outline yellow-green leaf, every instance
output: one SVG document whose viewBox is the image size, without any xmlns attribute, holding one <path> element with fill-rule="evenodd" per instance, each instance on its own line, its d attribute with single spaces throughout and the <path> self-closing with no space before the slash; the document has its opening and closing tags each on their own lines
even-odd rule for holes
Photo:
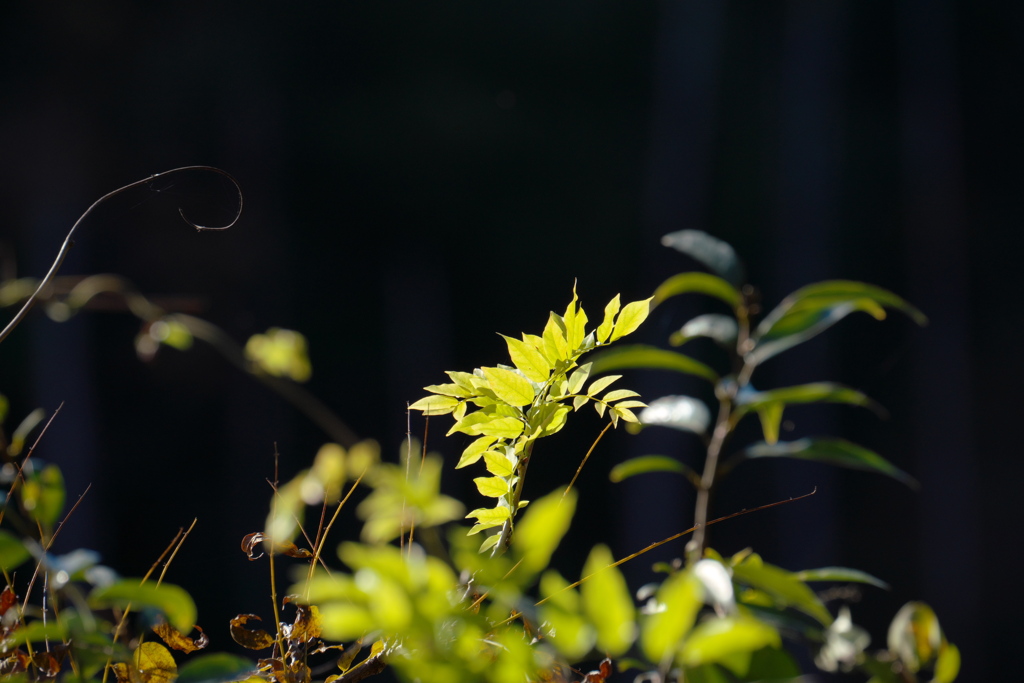
<svg viewBox="0 0 1024 683">
<path fill-rule="evenodd" d="M 501 400 L 512 406 L 524 406 L 532 403 L 534 396 L 534 390 L 530 381 L 513 371 L 500 368 L 486 367 L 482 369 L 490 387 Z"/>
<path fill-rule="evenodd" d="M 464 451 L 455 469 L 462 468 L 474 463 L 479 460 L 481 456 L 497 439 L 495 436 L 482 436 L 472 442 Z"/>
<path fill-rule="evenodd" d="M 609 376 L 602 377 L 594 381 L 587 390 L 587 394 L 592 397 L 595 396 L 606 388 L 615 381 L 621 378 L 621 375 L 607 375 Z"/>
<path fill-rule="evenodd" d="M 758 406 L 756 409 L 761 421 L 765 442 L 771 445 L 777 443 L 785 405 L 780 402 L 771 402 Z"/>
<path fill-rule="evenodd" d="M 473 480 L 481 494 L 488 497 L 499 498 L 510 492 L 510 486 L 508 481 L 497 476 L 491 477 L 478 477 Z"/>
<path fill-rule="evenodd" d="M 435 416 L 451 413 L 459 404 L 459 400 L 450 396 L 436 394 L 419 399 L 408 407 L 411 409 L 422 411 L 424 415 Z"/>
<path fill-rule="evenodd" d="M 585 382 L 589 376 L 592 365 L 591 363 L 586 363 L 575 370 L 569 377 L 567 390 L 569 394 L 578 394 L 581 390 Z"/>
<path fill-rule="evenodd" d="M 675 651 L 683 638 L 690 630 L 703 604 L 703 589 L 699 581 L 689 569 L 669 576 L 663 583 L 653 598 L 657 606 L 657 610 L 642 622 L 640 644 L 642 650 L 650 662 L 661 662 L 669 654 Z"/>
<path fill-rule="evenodd" d="M 584 566 L 582 574 L 586 579 L 581 586 L 581 595 L 585 613 L 597 628 L 597 648 L 611 657 L 618 657 L 629 649 L 636 637 L 635 610 L 631 593 L 621 572 L 613 565 L 614 558 L 606 545 L 598 545 L 593 548 Z"/>
<path fill-rule="evenodd" d="M 526 342 L 502 335 L 506 341 L 512 362 L 527 378 L 535 382 L 543 382 L 547 380 L 550 374 L 552 366 L 538 349 Z"/>
<path fill-rule="evenodd" d="M 604 317 L 602 322 L 597 329 L 596 334 L 598 343 L 602 344 L 606 343 L 613 329 L 615 318 L 620 309 L 620 297 L 617 293 L 614 298 L 607 304 L 604 310 Z"/>
<path fill-rule="evenodd" d="M 686 666 L 697 666 L 712 663 L 724 663 L 738 653 L 750 653 L 766 647 L 781 648 L 781 639 L 775 628 L 750 616 L 737 615 L 721 618 L 710 618 L 695 627 L 683 643 L 679 656 L 679 661 Z M 737 673 L 744 675 L 746 671 Z"/>
<path fill-rule="evenodd" d="M 483 456 L 487 470 L 496 476 L 501 477 L 510 477 L 513 473 L 515 469 L 516 463 L 511 460 L 503 453 L 496 451 L 485 451 Z"/>
<path fill-rule="evenodd" d="M 632 302 L 626 305 L 619 314 L 610 337 L 609 341 L 613 342 L 635 331 L 644 321 L 648 317 L 650 310 L 650 304 L 653 297 L 640 301 Z"/>
</svg>

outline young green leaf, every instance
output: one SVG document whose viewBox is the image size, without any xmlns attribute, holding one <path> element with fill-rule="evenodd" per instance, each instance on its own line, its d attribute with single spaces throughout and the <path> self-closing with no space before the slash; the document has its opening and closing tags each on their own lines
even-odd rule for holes
<svg viewBox="0 0 1024 683">
<path fill-rule="evenodd" d="M 500 507 L 486 509 L 482 508 L 476 509 L 467 514 L 465 518 L 474 518 L 478 521 L 468 533 L 471 535 L 485 529 L 502 525 L 506 521 L 510 518 L 510 511 L 508 507 L 498 506 Z"/>
<path fill-rule="evenodd" d="M 420 399 L 409 406 L 410 409 L 422 411 L 426 416 L 437 416 L 451 413 L 460 404 L 459 400 L 451 396 L 434 394 Z"/>
<path fill-rule="evenodd" d="M 826 382 L 818 382 L 758 392 L 749 390 L 742 390 L 737 397 L 738 412 L 742 414 L 752 409 L 757 409 L 762 406 L 777 403 L 788 405 L 823 402 L 838 403 L 867 407 L 878 413 L 884 414 L 884 410 L 862 392 L 836 383 Z"/>
<path fill-rule="evenodd" d="M 768 624 L 748 615 L 735 615 L 722 618 L 707 619 L 693 629 L 682 646 L 678 659 L 685 666 L 696 666 L 713 663 L 727 664 L 739 654 L 753 652 L 766 647 L 781 648 L 781 639 L 777 630 Z M 743 669 L 733 672 L 744 677 L 749 664 L 749 657 L 745 657 Z"/>
<path fill-rule="evenodd" d="M 593 397 L 597 395 L 615 381 L 621 378 L 621 375 L 607 375 L 609 376 L 602 377 L 592 382 L 587 391 L 588 396 Z"/>
<path fill-rule="evenodd" d="M 567 360 L 569 356 L 566 339 L 564 322 L 561 317 L 552 312 L 549 316 L 549 318 L 542 335 L 544 342 L 544 351 L 547 358 L 553 361 Z"/>
<path fill-rule="evenodd" d="M 483 371 L 490 387 L 501 400 L 512 406 L 524 406 L 530 404 L 534 398 L 534 390 L 529 380 L 515 372 L 500 368 L 484 367 Z"/>
<path fill-rule="evenodd" d="M 759 403 L 755 409 L 760 419 L 764 436 L 765 442 L 769 444 L 774 444 L 778 441 L 781 423 L 785 406 L 782 402 L 775 401 Z"/>
<path fill-rule="evenodd" d="M 703 604 L 703 589 L 699 581 L 690 570 L 684 570 L 670 576 L 664 581 L 653 598 L 658 609 L 644 619 L 641 626 L 640 647 L 647 659 L 652 662 L 662 662 L 678 648 L 685 635 L 690 631 Z"/>
<path fill-rule="evenodd" d="M 459 469 L 468 466 L 478 461 L 484 452 L 488 450 L 493 443 L 497 440 L 497 437 L 491 436 L 482 436 L 475 440 L 464 450 L 460 459 L 455 469 Z"/>
<path fill-rule="evenodd" d="M 638 344 L 619 347 L 598 353 L 592 359 L 592 374 L 602 374 L 610 371 L 624 369 L 664 369 L 694 375 L 716 384 L 719 378 L 716 372 L 706 365 L 683 354 L 647 345 Z"/>
<path fill-rule="evenodd" d="M 510 492 L 510 486 L 507 480 L 497 476 L 491 477 L 480 477 L 473 479 L 479 492 L 483 495 L 487 497 L 499 498 L 506 495 Z"/>
<path fill-rule="evenodd" d="M 593 364 L 587 363 L 577 368 L 569 377 L 567 390 L 568 394 L 578 394 L 581 390 L 583 385 L 589 376 Z"/>
<path fill-rule="evenodd" d="M 516 418 L 485 413 L 481 411 L 477 411 L 468 415 L 453 425 L 448 434 L 460 432 L 472 435 L 483 435 L 501 438 L 516 438 L 522 433 L 524 426 L 522 421 Z"/>
<path fill-rule="evenodd" d="M 635 331 L 645 321 L 649 314 L 651 306 L 652 297 L 647 299 L 630 303 L 623 307 L 618 316 L 608 342 L 613 342 Z"/>
<path fill-rule="evenodd" d="M 598 545 L 593 548 L 583 568 L 582 576 L 587 577 L 581 586 L 581 594 L 584 612 L 597 629 L 597 648 L 610 657 L 618 657 L 629 649 L 636 637 L 635 610 L 631 593 L 622 574 L 617 567 L 613 566 L 614 558 L 606 545 Z"/>
<path fill-rule="evenodd" d="M 514 472 L 517 463 L 503 453 L 496 451 L 486 451 L 483 454 L 487 471 L 498 477 L 511 477 Z"/>
<path fill-rule="evenodd" d="M 567 531 L 576 507 L 577 495 L 574 489 L 563 495 L 562 490 L 557 490 L 535 501 L 517 524 L 515 533 L 512 538 L 511 547 L 516 556 L 521 558 L 520 570 L 532 576 L 548 565 L 551 556 Z"/>
<path fill-rule="evenodd" d="M 604 317 L 602 322 L 596 330 L 596 340 L 599 344 L 603 344 L 607 342 L 613 330 L 615 319 L 620 309 L 620 297 L 617 293 L 614 298 L 607 304 L 604 310 Z"/>
<path fill-rule="evenodd" d="M 537 382 L 543 382 L 547 380 L 550 374 L 552 366 L 541 352 L 532 344 L 502 335 L 506 341 L 512 363 L 530 380 Z"/>
<path fill-rule="evenodd" d="M 905 472 L 897 468 L 881 456 L 866 448 L 842 439 L 816 437 L 818 438 L 805 438 L 789 442 L 755 444 L 742 451 L 745 458 L 772 457 L 787 457 L 815 461 L 848 468 L 876 472 L 887 475 L 915 489 L 920 485 L 915 479 Z"/>
<path fill-rule="evenodd" d="M 626 389 L 618 389 L 609 392 L 600 398 L 609 403 L 627 398 L 639 396 L 638 392 Z"/>
<path fill-rule="evenodd" d="M 752 554 L 732 565 L 734 581 L 766 593 L 771 596 L 779 606 L 790 606 L 816 619 L 824 626 L 831 625 L 833 618 L 816 594 L 793 573 L 763 562 L 758 555 Z"/>
<path fill-rule="evenodd" d="M 670 472 L 685 474 L 693 471 L 688 467 L 675 459 L 667 456 L 655 455 L 648 455 L 629 459 L 613 467 L 609 474 L 610 481 L 617 483 L 636 475 L 657 472 Z"/>
<path fill-rule="evenodd" d="M 456 383 L 447 383 L 449 384 L 430 385 L 423 388 L 426 390 L 436 394 L 460 398 L 468 398 L 474 396 L 476 393 Z"/>
</svg>

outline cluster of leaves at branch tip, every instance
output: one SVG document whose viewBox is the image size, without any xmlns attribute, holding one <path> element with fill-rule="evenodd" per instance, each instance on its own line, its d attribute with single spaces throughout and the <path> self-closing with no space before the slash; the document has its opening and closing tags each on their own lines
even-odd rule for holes
<svg viewBox="0 0 1024 683">
<path fill-rule="evenodd" d="M 572 299 L 562 316 L 552 311 L 541 335 L 523 334 L 520 339 L 504 336 L 513 366 L 479 367 L 471 373 L 447 371 L 452 382 L 424 387 L 432 394 L 415 402 L 409 407 L 430 416 L 452 414 L 456 421 L 447 434 L 459 432 L 478 437 L 464 450 L 457 467 L 467 467 L 482 459 L 490 476 L 474 479 L 480 494 L 496 500 L 494 507 L 474 509 L 466 516 L 477 520 L 469 535 L 498 527 L 502 528 L 484 539 L 479 551 L 501 552 L 507 547 L 517 512 L 529 502 L 521 498 L 525 472 L 536 440 L 561 431 L 569 413 L 589 404 L 616 426 L 620 420 L 633 423 L 639 421 L 632 409 L 646 407 L 630 389 L 608 389 L 621 375 L 609 375 L 588 382 L 593 369 L 590 363 L 579 364 L 582 356 L 595 349 L 606 346 L 635 331 L 649 315 L 651 298 L 622 305 L 618 294 L 605 307 L 601 324 L 588 331 L 588 316 L 580 304 L 574 288 Z"/>
</svg>

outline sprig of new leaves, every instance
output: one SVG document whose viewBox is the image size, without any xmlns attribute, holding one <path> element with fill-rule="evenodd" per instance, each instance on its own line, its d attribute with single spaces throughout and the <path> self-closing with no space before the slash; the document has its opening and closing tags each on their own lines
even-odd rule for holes
<svg viewBox="0 0 1024 683">
<path fill-rule="evenodd" d="M 481 494 L 496 501 L 493 508 L 477 508 L 466 516 L 477 520 L 468 534 L 501 527 L 484 540 L 479 551 L 502 552 L 509 544 L 517 511 L 529 502 L 520 498 L 533 447 L 538 439 L 557 433 L 564 427 L 568 414 L 591 402 L 600 416 L 608 415 L 612 423 L 639 421 L 631 409 L 645 407 L 633 390 L 607 388 L 622 375 L 608 375 L 588 383 L 592 364 L 578 364 L 583 354 L 613 342 L 635 331 L 649 314 L 651 298 L 622 305 L 618 294 L 606 305 L 601 325 L 587 332 L 588 317 L 580 305 L 574 288 L 573 297 L 563 315 L 551 312 L 542 335 L 523 334 L 521 340 L 505 336 L 513 366 L 479 367 L 471 373 L 448 371 L 451 383 L 424 387 L 432 394 L 409 406 L 429 416 L 452 414 L 456 421 L 447 434 L 459 432 L 478 437 L 464 450 L 457 467 L 467 467 L 482 459 L 490 476 L 474 479 Z"/>
</svg>

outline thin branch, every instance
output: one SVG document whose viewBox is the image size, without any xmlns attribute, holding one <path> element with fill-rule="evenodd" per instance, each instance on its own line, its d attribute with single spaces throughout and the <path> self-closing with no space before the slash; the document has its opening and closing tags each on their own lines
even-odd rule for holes
<svg viewBox="0 0 1024 683">
<path fill-rule="evenodd" d="M 65 238 L 52 265 L 35 290 L 18 312 L 0 332 L 0 343 L 6 338 L 28 313 L 41 293 L 50 283 L 60 268 L 74 242 L 74 235 L 81 223 L 101 204 L 109 199 L 130 189 L 149 183 L 159 177 L 186 171 L 209 171 L 223 176 L 232 182 L 238 193 L 239 203 L 237 211 L 231 222 L 224 226 L 214 227 L 200 225 L 191 221 L 179 206 L 179 213 L 184 221 L 198 231 L 224 230 L 233 226 L 241 216 L 244 200 L 240 185 L 236 179 L 227 172 L 212 166 L 197 165 L 175 168 L 125 185 L 104 195 L 95 201 L 75 222 Z"/>
</svg>

